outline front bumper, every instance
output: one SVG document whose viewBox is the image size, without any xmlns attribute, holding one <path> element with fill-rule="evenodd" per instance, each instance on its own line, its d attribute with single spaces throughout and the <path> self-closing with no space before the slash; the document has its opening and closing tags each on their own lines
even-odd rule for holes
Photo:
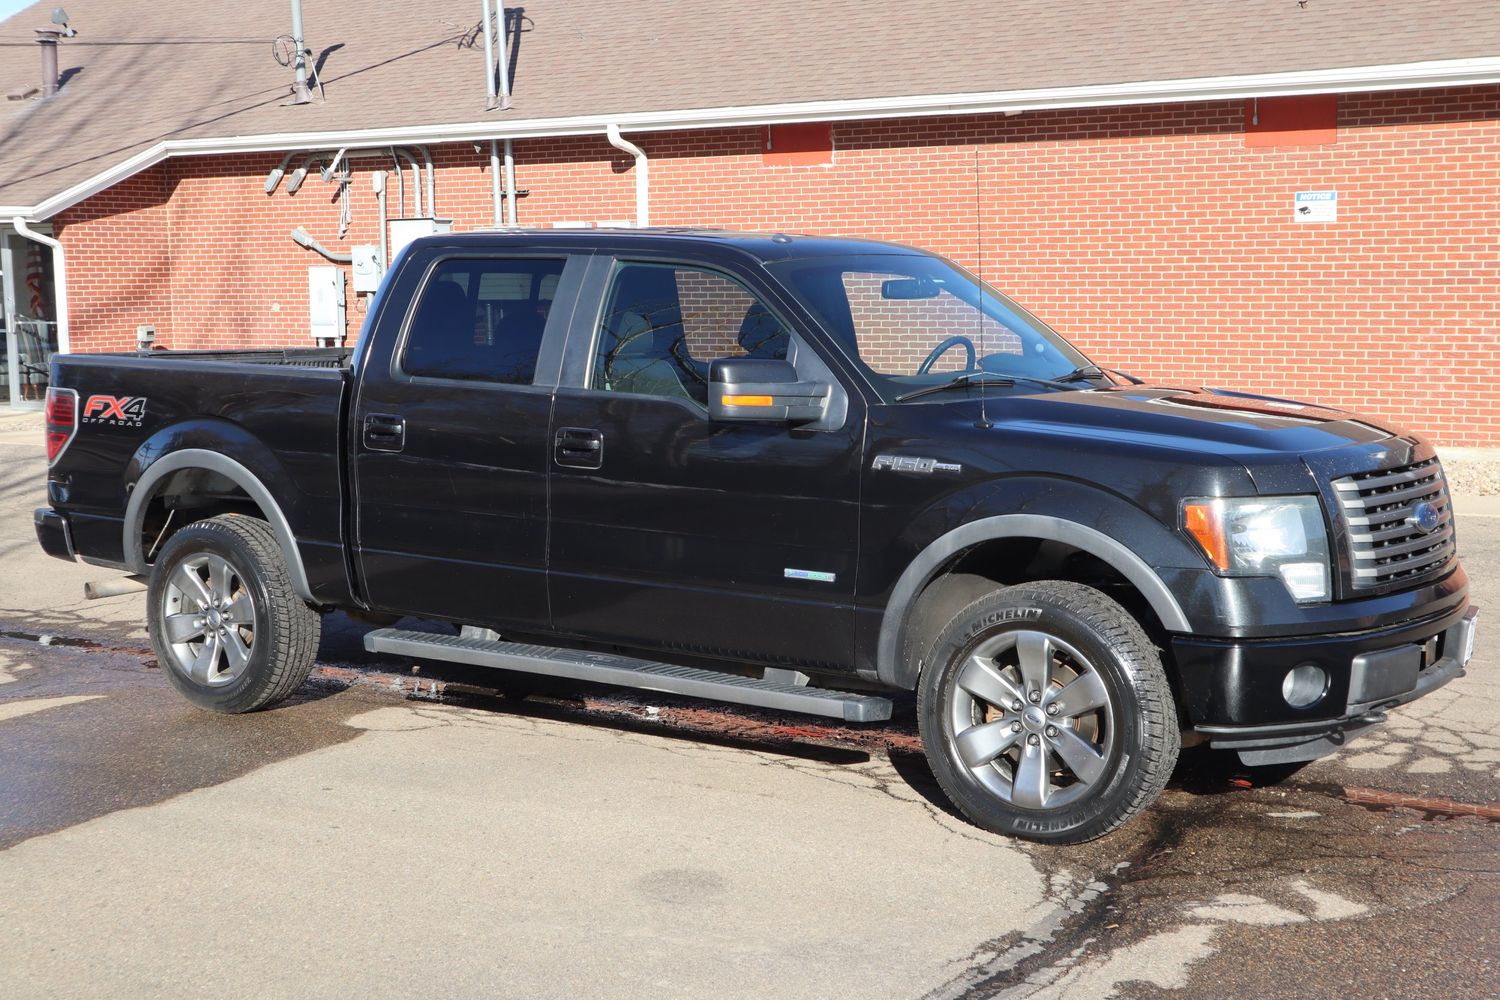
<svg viewBox="0 0 1500 1000">
<path fill-rule="evenodd" d="M 1193 730 L 1216 748 L 1237 750 L 1246 765 L 1312 760 L 1339 749 L 1360 731 L 1384 720 L 1385 710 L 1414 700 L 1463 675 L 1473 648 L 1478 608 L 1469 604 L 1430 619 L 1368 632 L 1270 641 L 1229 641 L 1174 637 L 1173 644 L 1185 708 Z M 1282 683 L 1289 670 L 1306 663 L 1321 668 L 1329 679 L 1323 697 L 1306 708 L 1295 708 L 1282 696 Z"/>
</svg>

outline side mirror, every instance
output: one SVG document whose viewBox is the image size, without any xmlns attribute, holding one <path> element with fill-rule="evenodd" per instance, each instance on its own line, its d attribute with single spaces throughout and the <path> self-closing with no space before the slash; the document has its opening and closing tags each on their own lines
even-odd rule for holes
<svg viewBox="0 0 1500 1000">
<path fill-rule="evenodd" d="M 709 417 L 715 421 L 804 423 L 821 419 L 825 414 L 830 394 L 829 385 L 819 382 L 799 381 L 795 367 L 788 361 L 739 357 L 718 359 L 711 362 L 709 380 Z"/>
</svg>

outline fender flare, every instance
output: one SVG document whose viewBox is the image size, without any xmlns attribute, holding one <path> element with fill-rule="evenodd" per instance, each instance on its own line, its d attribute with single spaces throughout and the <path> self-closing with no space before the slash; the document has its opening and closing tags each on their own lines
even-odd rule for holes
<svg viewBox="0 0 1500 1000">
<path fill-rule="evenodd" d="M 145 515 L 145 507 L 157 484 L 172 473 L 186 469 L 204 469 L 224 476 L 241 489 L 260 507 L 278 540 L 296 593 L 306 601 L 313 601 L 296 538 L 284 514 L 267 487 L 244 465 L 220 453 L 203 449 L 188 448 L 170 453 L 148 466 L 134 485 L 125 511 L 123 549 L 127 566 L 136 574 L 148 574 L 150 569 L 141 544 L 140 527 Z"/>
<path fill-rule="evenodd" d="M 960 526 L 935 539 L 913 559 L 894 586 L 882 620 L 877 647 L 877 675 L 883 683 L 909 690 L 916 685 L 917 665 L 902 663 L 901 654 L 908 617 L 914 602 L 942 564 L 958 553 L 981 543 L 1004 538 L 1021 537 L 1062 542 L 1092 553 L 1123 575 L 1143 595 L 1168 631 L 1187 633 L 1192 631 L 1180 604 L 1155 571 L 1141 557 L 1113 537 L 1082 523 L 1048 515 L 1032 514 L 1006 514 L 982 518 Z"/>
</svg>

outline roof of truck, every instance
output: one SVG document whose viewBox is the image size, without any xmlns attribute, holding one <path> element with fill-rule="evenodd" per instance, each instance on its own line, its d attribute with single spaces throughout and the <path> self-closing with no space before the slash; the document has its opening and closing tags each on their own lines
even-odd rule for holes
<svg viewBox="0 0 1500 1000">
<path fill-rule="evenodd" d="M 445 246 L 553 246 L 572 249 L 684 249 L 690 247 L 737 251 L 763 261 L 859 254 L 910 255 L 928 253 L 922 249 L 895 243 L 863 238 L 680 227 L 650 227 L 645 228 L 515 229 L 484 229 L 426 237 L 420 242 Z"/>
</svg>

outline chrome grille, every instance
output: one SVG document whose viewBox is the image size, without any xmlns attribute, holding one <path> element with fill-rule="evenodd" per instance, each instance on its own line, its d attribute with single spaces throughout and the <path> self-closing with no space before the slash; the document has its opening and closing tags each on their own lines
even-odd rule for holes
<svg viewBox="0 0 1500 1000">
<path fill-rule="evenodd" d="M 1332 481 L 1348 536 L 1351 560 L 1350 583 L 1354 589 L 1368 589 L 1415 582 L 1444 570 L 1455 554 L 1454 524 L 1448 487 L 1437 457 L 1410 465 L 1344 477 Z M 1437 525 L 1426 533 L 1416 528 L 1415 509 L 1424 502 L 1432 505 L 1437 514 Z"/>
</svg>

